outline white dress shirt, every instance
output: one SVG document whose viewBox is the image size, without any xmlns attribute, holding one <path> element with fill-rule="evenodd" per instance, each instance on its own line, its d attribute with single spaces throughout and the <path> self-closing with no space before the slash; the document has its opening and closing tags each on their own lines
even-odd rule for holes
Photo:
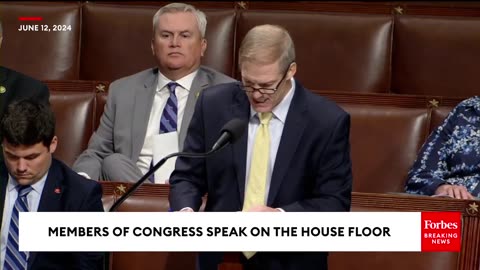
<svg viewBox="0 0 480 270">
<path fill-rule="evenodd" d="M 10 223 L 11 216 L 15 202 L 18 196 L 17 188 L 15 188 L 18 184 L 14 178 L 9 175 L 6 193 L 5 200 L 3 215 L 3 221 L 1 225 L 1 234 L 0 245 L 1 249 L 0 256 L 0 269 L 4 269 L 3 268 L 6 252 L 6 248 Z M 29 192 L 27 196 L 28 206 L 30 212 L 37 212 L 41 196 L 46 180 L 48 173 L 48 171 L 41 179 L 32 186 L 33 190 Z"/>
<path fill-rule="evenodd" d="M 271 178 L 274 167 L 276 156 L 282 135 L 285 122 L 288 112 L 295 90 L 295 83 L 292 77 L 291 82 L 292 86 L 281 102 L 272 109 L 272 118 L 269 123 L 270 141 L 270 151 L 269 160 L 267 168 L 267 172 L 265 202 L 267 201 L 271 180 Z M 246 191 L 250 172 L 253 148 L 256 132 L 260 124 L 260 122 L 256 112 L 251 106 L 250 111 L 250 117 L 248 127 L 248 139 L 246 169 L 245 189 Z"/>
<path fill-rule="evenodd" d="M 144 144 L 142 148 L 138 159 L 136 163 L 143 175 L 149 170 L 153 155 L 153 141 L 152 136 L 160 133 L 160 120 L 165 106 L 170 95 L 170 93 L 167 84 L 173 82 L 158 71 L 158 82 L 156 92 L 149 119 Z M 177 99 L 177 131 L 180 131 L 181 126 L 189 93 L 194 79 L 198 71 L 196 71 L 176 81 L 179 85 L 176 87 L 175 92 Z"/>
</svg>

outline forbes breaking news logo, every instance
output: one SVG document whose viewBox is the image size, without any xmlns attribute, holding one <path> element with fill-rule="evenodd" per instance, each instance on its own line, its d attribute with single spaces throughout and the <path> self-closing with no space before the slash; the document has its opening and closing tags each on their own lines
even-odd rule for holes
<svg viewBox="0 0 480 270">
<path fill-rule="evenodd" d="M 425 251 L 437 252 L 441 251 L 452 252 L 459 252 L 461 248 L 461 232 L 462 228 L 461 223 L 461 213 L 457 212 L 421 212 L 422 222 L 422 239 L 421 248 L 422 252 Z"/>
</svg>

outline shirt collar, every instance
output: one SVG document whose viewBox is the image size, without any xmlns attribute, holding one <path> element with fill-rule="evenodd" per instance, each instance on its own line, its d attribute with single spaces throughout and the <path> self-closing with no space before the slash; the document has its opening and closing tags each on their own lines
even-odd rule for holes
<svg viewBox="0 0 480 270">
<path fill-rule="evenodd" d="M 273 108 L 272 113 L 275 118 L 279 120 L 284 124 L 285 123 L 289 108 L 292 101 L 295 90 L 295 81 L 293 77 L 291 79 L 291 87 L 288 92 L 283 99 L 278 105 Z M 250 106 L 250 118 L 254 117 L 257 113 L 253 108 L 254 107 Z"/>
<path fill-rule="evenodd" d="M 39 194 L 41 194 L 41 193 L 43 189 L 48 175 L 48 170 L 41 179 L 31 186 L 33 190 Z M 8 184 L 7 188 L 10 193 L 18 184 L 18 182 L 9 174 Z"/>
<path fill-rule="evenodd" d="M 193 72 L 187 75 L 176 81 L 182 88 L 188 91 L 190 91 L 191 88 L 195 77 L 198 72 L 198 69 Z M 159 71 L 158 72 L 158 80 L 157 91 L 162 91 L 160 90 L 165 89 L 167 84 L 173 81 L 169 79 Z"/>
</svg>

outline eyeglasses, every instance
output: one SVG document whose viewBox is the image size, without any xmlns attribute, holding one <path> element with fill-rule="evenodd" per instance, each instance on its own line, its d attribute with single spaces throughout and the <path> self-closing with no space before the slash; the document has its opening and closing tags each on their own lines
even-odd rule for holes
<svg viewBox="0 0 480 270">
<path fill-rule="evenodd" d="M 252 86 L 246 86 L 241 83 L 240 86 L 245 92 L 252 92 L 252 93 L 256 91 L 260 92 L 262 94 L 272 94 L 276 92 L 281 84 L 284 80 L 285 79 L 287 74 L 290 69 L 290 65 L 291 66 L 293 62 L 289 64 L 289 65 L 281 79 L 278 83 L 275 88 L 269 88 L 261 87 L 257 88 Z"/>
</svg>

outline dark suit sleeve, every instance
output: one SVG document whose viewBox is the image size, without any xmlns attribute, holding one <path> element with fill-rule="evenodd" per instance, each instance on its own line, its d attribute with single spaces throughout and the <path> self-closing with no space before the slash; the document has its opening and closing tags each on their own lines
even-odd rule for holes
<svg viewBox="0 0 480 270">
<path fill-rule="evenodd" d="M 350 211 L 352 183 L 352 177 L 349 136 L 350 124 L 350 116 L 344 113 L 336 123 L 326 144 L 324 152 L 320 154 L 320 157 L 312 170 L 316 170 L 316 175 L 314 179 L 313 187 L 312 196 L 303 200 L 295 202 L 291 204 L 279 207 L 287 211 Z"/>
<path fill-rule="evenodd" d="M 72 253 L 74 264 L 71 269 L 82 270 L 99 270 L 103 269 L 104 261 L 104 253 L 84 252 L 76 252 Z M 91 180 L 83 180 L 93 183 L 93 188 L 89 189 L 89 191 L 85 198 L 81 207 L 79 211 L 92 212 L 103 212 L 104 210 L 103 205 L 101 200 L 102 196 L 102 189 L 100 184 Z"/>
<path fill-rule="evenodd" d="M 89 191 L 84 200 L 82 206 L 81 206 L 79 211 L 92 212 L 103 212 L 104 210 L 102 202 L 102 189 L 101 185 L 97 182 L 87 179 L 83 179 L 85 182 L 85 180 L 89 182 L 93 186 Z"/>
<path fill-rule="evenodd" d="M 206 182 L 205 159 L 201 158 L 185 158 L 179 157 L 176 162 L 175 169 L 170 178 L 170 189 L 169 198 L 170 206 L 173 211 L 178 211 L 185 207 L 189 207 L 198 212 L 202 202 L 202 196 L 206 194 L 207 186 Z M 204 98 L 201 94 L 196 104 L 194 113 L 191 120 L 188 130 L 184 145 L 184 151 L 198 153 L 205 152 L 203 112 L 202 106 Z"/>
<path fill-rule="evenodd" d="M 38 80 L 16 72 L 12 71 L 11 75 L 12 79 L 11 78 L 12 82 L 10 86 L 14 91 L 14 95 L 9 102 L 13 102 L 15 100 L 19 100 L 25 98 L 32 99 L 36 101 L 40 102 L 44 104 L 49 104 L 50 95 L 48 86 L 42 82 Z"/>
<path fill-rule="evenodd" d="M 49 91 L 48 87 L 44 84 L 42 83 L 39 88 L 39 90 L 34 97 L 34 99 L 39 101 L 45 104 L 50 104 L 49 101 Z"/>
</svg>

